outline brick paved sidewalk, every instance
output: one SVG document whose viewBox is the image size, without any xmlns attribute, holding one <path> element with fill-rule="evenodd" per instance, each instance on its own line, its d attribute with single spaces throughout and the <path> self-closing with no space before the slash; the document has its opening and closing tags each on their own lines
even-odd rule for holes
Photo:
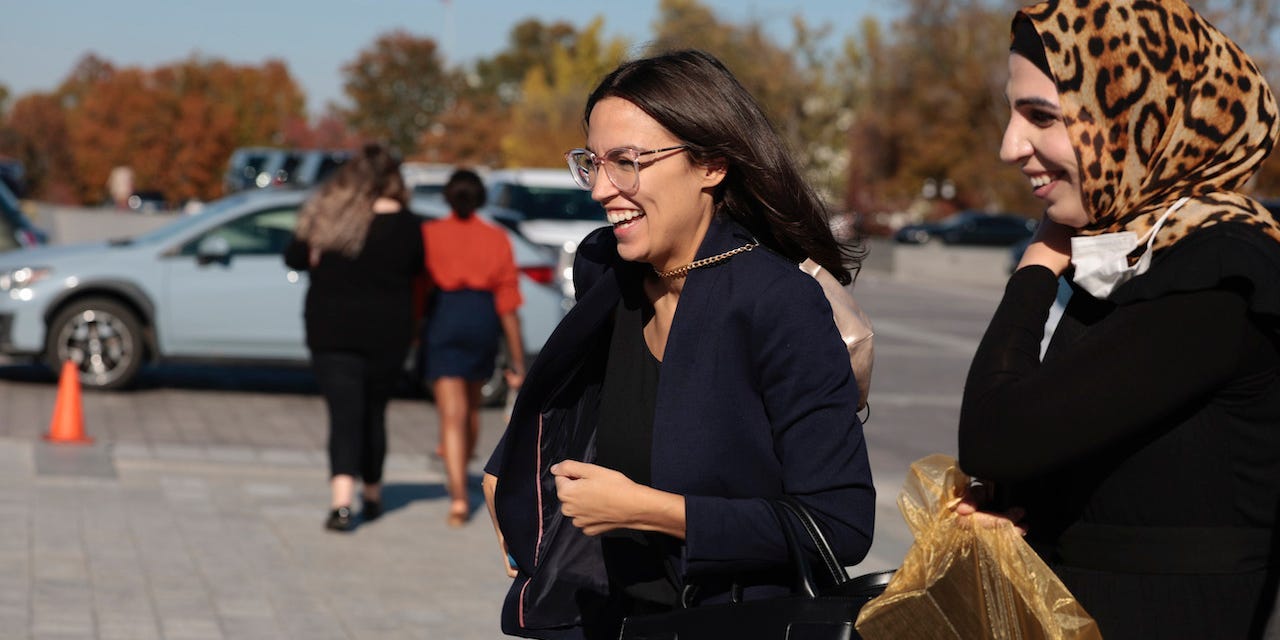
<svg viewBox="0 0 1280 640">
<path fill-rule="evenodd" d="M 0 562 L 0 638 L 48 639 L 193 640 L 218 639 L 499 639 L 498 613 L 508 583 L 475 481 L 476 517 L 461 530 L 446 527 L 447 505 L 439 462 L 429 455 L 438 434 L 433 406 L 421 399 L 395 398 L 388 413 L 390 443 L 382 519 L 343 536 L 322 529 L 328 505 L 324 404 L 317 395 L 274 388 L 262 391 L 219 389 L 217 384 L 168 385 L 126 393 L 84 393 L 85 426 L 93 446 L 44 443 L 57 385 L 23 373 L 0 378 Z M 485 411 L 481 450 L 489 450 L 501 429 L 499 412 Z"/>
<path fill-rule="evenodd" d="M 424 458 L 396 455 L 389 463 L 384 517 L 345 536 L 321 529 L 327 498 L 323 461 L 286 452 L 256 451 L 252 459 L 201 460 L 152 454 L 142 447 L 95 446 L 78 449 L 8 439 L 0 441 L 0 478 L 7 490 L 0 494 L 0 628 L 6 638 L 188 639 L 293 638 L 304 639 L 497 638 L 498 609 L 506 584 L 488 521 L 482 512 L 464 529 L 451 529 L 443 524 L 447 507 L 439 473 L 428 469 Z M 211 446 L 210 458 L 223 457 Z"/>
</svg>

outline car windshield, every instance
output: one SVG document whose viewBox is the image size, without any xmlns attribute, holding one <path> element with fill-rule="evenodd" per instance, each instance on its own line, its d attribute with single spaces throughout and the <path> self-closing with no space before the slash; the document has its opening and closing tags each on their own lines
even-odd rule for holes
<svg viewBox="0 0 1280 640">
<path fill-rule="evenodd" d="M 133 238 L 133 242 L 143 244 L 162 242 L 184 233 L 187 229 L 199 225 L 205 220 L 221 211 L 241 205 L 252 197 L 252 192 L 244 192 L 225 197 L 209 204 L 202 208 L 199 213 L 184 216 L 167 225 L 162 226 Z"/>
<path fill-rule="evenodd" d="M 518 185 L 510 185 L 509 190 L 509 202 L 498 203 L 505 207 L 523 212 L 528 219 L 546 219 L 602 221 L 606 219 L 602 206 L 591 198 L 591 193 L 576 187 L 545 187 Z"/>
</svg>

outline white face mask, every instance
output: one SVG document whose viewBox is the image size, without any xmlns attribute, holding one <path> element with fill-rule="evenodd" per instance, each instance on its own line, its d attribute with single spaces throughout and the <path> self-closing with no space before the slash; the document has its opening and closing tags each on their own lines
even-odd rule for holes
<svg viewBox="0 0 1280 640">
<path fill-rule="evenodd" d="M 1118 287 L 1136 276 L 1144 273 L 1149 269 L 1151 260 L 1151 247 L 1158 231 L 1170 215 L 1190 199 L 1185 196 L 1169 207 L 1143 239 L 1139 239 L 1134 232 L 1127 231 L 1071 238 L 1072 264 L 1075 268 L 1073 281 L 1095 298 L 1106 299 Z M 1146 249 L 1134 265 L 1129 264 L 1128 255 L 1145 241 Z"/>
</svg>

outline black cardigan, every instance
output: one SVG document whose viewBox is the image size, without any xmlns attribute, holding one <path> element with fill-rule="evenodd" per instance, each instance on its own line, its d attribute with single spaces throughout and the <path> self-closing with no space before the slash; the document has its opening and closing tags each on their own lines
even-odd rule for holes
<svg viewBox="0 0 1280 640">
<path fill-rule="evenodd" d="M 305 301 L 306 340 L 310 351 L 352 351 L 369 355 L 389 354 L 406 350 L 412 338 L 414 279 L 424 271 L 424 251 L 419 219 L 407 211 L 374 215 L 363 249 L 354 259 L 327 251 L 313 269 L 309 262 L 310 247 L 296 238 L 284 251 L 285 264 L 294 269 L 310 271 L 310 282 Z"/>
</svg>

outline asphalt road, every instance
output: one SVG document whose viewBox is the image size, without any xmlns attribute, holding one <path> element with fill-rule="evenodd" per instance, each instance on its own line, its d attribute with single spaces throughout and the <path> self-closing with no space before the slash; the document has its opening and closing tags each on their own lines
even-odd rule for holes
<svg viewBox="0 0 1280 640">
<path fill-rule="evenodd" d="M 423 396 L 408 389 L 390 405 L 387 516 L 345 537 L 323 533 L 321 524 L 326 506 L 324 408 L 307 371 L 186 366 L 149 369 L 136 392 L 84 394 L 85 430 L 97 441 L 80 462 L 61 460 L 42 443 L 56 395 L 55 375 L 36 366 L 0 365 L 0 473 L 8 489 L 0 498 L 0 565 L 16 569 L 0 580 L 0 626 L 18 637 L 48 638 L 275 638 L 493 638 L 504 584 L 491 530 L 475 496 L 478 516 L 463 530 L 448 530 L 439 464 L 431 454 L 438 433 L 434 409 Z M 897 567 L 911 542 L 895 502 L 909 463 L 931 453 L 955 454 L 955 428 L 967 365 L 999 297 L 1000 288 L 905 280 L 870 271 L 859 278 L 854 294 L 875 325 L 876 357 L 866 435 L 878 492 L 877 529 L 871 555 L 854 573 Z M 481 450 L 490 449 L 502 430 L 500 410 L 484 411 Z"/>
</svg>

